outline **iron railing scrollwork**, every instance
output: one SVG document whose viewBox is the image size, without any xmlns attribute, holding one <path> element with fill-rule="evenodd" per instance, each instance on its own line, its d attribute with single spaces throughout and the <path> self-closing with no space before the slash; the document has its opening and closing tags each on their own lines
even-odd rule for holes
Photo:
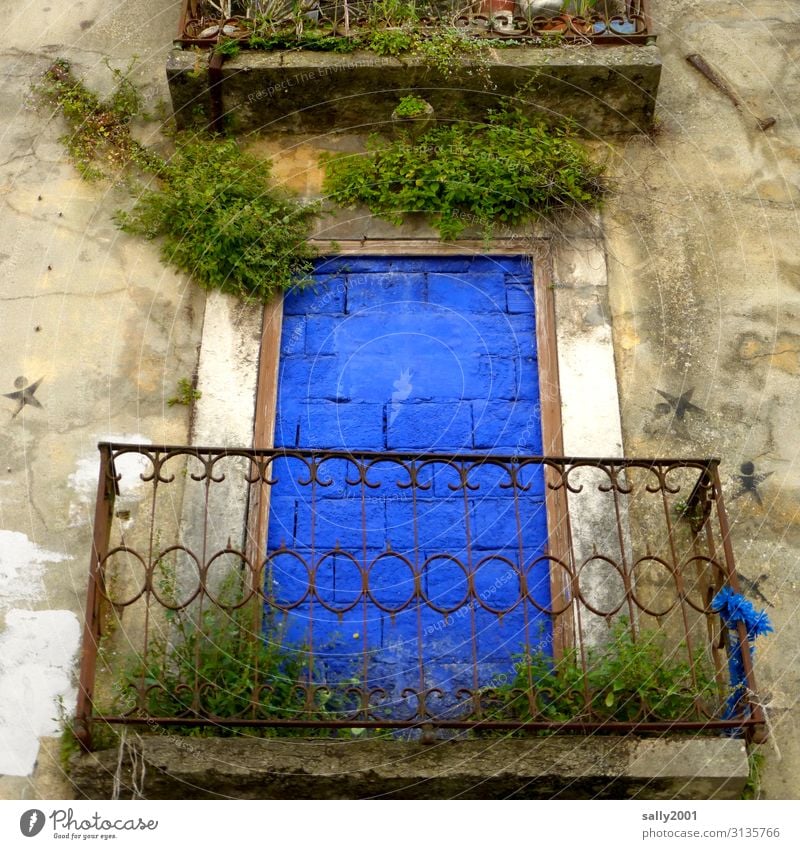
<svg viewBox="0 0 800 849">
<path fill-rule="evenodd" d="M 762 733 L 763 723 L 749 652 L 743 652 L 747 682 L 732 712 L 727 672 L 728 633 L 710 604 L 722 587 L 738 587 L 716 460 L 701 459 L 623 459 L 282 449 L 260 450 L 173 446 L 102 444 L 77 717 L 78 736 L 87 747 L 97 724 L 142 724 L 173 729 L 250 727 L 308 733 L 350 734 L 362 727 L 406 736 L 420 729 L 661 733 L 667 730 Z M 652 664 L 658 675 L 638 686 L 624 669 L 615 683 L 602 678 L 612 666 L 607 646 Z M 272 513 L 268 540 L 252 539 L 249 513 L 266 492 Z M 546 531 L 559 525 L 559 549 Z"/>
</svg>

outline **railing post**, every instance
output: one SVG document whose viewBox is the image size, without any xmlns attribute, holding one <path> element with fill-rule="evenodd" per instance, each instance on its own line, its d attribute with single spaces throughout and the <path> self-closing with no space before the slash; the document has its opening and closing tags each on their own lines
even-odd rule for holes
<svg viewBox="0 0 800 849">
<path fill-rule="evenodd" d="M 744 670 L 747 692 L 745 698 L 751 712 L 751 721 L 748 725 L 747 732 L 749 738 L 756 743 L 765 742 L 767 735 L 766 716 L 761 703 L 752 701 L 756 691 L 755 679 L 750 649 L 750 643 L 744 623 L 740 621 L 737 624 L 737 632 Z M 741 591 L 736 573 L 734 556 L 730 536 L 730 528 L 722 497 L 722 492 L 717 463 L 711 465 L 711 472 L 718 519 L 729 580 L 733 589 L 737 593 Z"/>
<path fill-rule="evenodd" d="M 109 445 L 101 443 L 99 447 L 100 453 L 100 465 L 95 512 L 93 536 L 83 634 L 79 684 L 74 731 L 76 738 L 84 750 L 90 751 L 92 746 L 91 719 L 98 647 L 101 635 L 100 612 L 101 564 L 107 552 L 117 487 Z"/>
</svg>

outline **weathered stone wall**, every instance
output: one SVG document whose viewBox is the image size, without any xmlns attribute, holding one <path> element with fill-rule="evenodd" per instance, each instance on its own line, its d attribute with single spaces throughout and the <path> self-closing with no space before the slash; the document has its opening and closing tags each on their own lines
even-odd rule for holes
<svg viewBox="0 0 800 849">
<path fill-rule="evenodd" d="M 657 112 L 658 132 L 651 137 L 636 137 L 614 147 L 612 166 L 617 189 L 604 214 L 609 270 L 609 288 L 626 455 L 718 456 L 732 529 L 732 540 L 745 594 L 759 607 L 767 607 L 776 632 L 758 643 L 755 670 L 772 718 L 774 739 L 784 758 L 782 762 L 767 744 L 764 792 L 769 798 L 797 798 L 800 755 L 800 716 L 796 708 L 800 681 L 796 659 L 800 640 L 798 581 L 800 538 L 797 507 L 800 485 L 796 446 L 800 376 L 800 280 L 797 203 L 800 198 L 800 129 L 798 125 L 800 34 L 800 8 L 797 3 L 768 0 L 740 4 L 676 0 L 656 4 L 664 69 Z M 741 111 L 684 60 L 691 53 L 699 53 L 736 88 L 743 105 Z M 778 120 L 770 130 L 759 130 L 757 120 L 773 116 Z M 681 396 L 696 406 L 677 408 Z"/>
<path fill-rule="evenodd" d="M 309 132 L 379 130 L 388 123 L 400 97 L 411 92 L 424 96 L 433 105 L 437 119 L 483 120 L 487 110 L 505 103 L 548 120 L 573 119 L 581 130 L 593 136 L 643 131 L 651 126 L 661 67 L 657 46 L 625 46 L 595 49 L 584 46 L 575 48 L 520 48 L 491 50 L 487 70 L 491 85 L 469 65 L 451 77 L 444 77 L 411 58 L 382 57 L 362 51 L 342 55 L 309 51 L 266 53 L 247 51 L 224 63 L 213 92 L 221 101 L 221 113 L 232 121 L 236 131 Z M 212 117 L 207 58 L 192 51 L 173 50 L 166 66 L 174 112 L 182 126 L 202 116 L 207 121 Z"/>
</svg>

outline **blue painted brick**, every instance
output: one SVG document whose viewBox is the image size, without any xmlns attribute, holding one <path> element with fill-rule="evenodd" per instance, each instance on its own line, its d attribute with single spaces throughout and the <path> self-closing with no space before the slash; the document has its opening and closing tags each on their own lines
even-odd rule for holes
<svg viewBox="0 0 800 849">
<path fill-rule="evenodd" d="M 345 305 L 346 285 L 346 278 L 329 275 L 323 275 L 315 278 L 312 285 L 301 288 L 293 288 L 285 293 L 283 309 L 284 316 L 327 313 L 328 314 L 340 314 L 344 312 Z"/>
<path fill-rule="evenodd" d="M 266 477 L 273 481 L 271 488 L 271 498 L 285 497 L 298 498 L 306 498 L 310 496 L 310 486 L 301 483 L 308 479 L 308 471 L 306 463 L 302 459 L 291 457 L 278 457 L 274 458 L 272 462 L 266 469 Z"/>
<path fill-rule="evenodd" d="M 544 502 L 528 498 L 520 498 L 516 509 L 512 499 L 507 498 L 484 498 L 476 501 L 474 512 L 475 520 L 473 543 L 475 548 L 484 550 L 517 549 L 521 539 L 525 549 L 535 541 L 541 540 L 546 532 L 546 515 Z M 519 529 L 517 525 L 517 509 L 519 513 Z"/>
<path fill-rule="evenodd" d="M 529 288 L 533 287 L 533 268 L 531 264 L 524 261 L 509 264 L 505 269 L 505 280 L 507 285 L 517 285 Z"/>
<path fill-rule="evenodd" d="M 490 357 L 483 357 L 470 364 L 470 368 L 463 397 L 467 399 L 514 400 L 517 396 L 518 389 L 516 375 L 516 365 L 514 359 L 495 356 Z"/>
<path fill-rule="evenodd" d="M 540 408 L 533 402 L 508 402 L 504 404 L 482 401 L 473 401 L 474 445 L 476 449 L 508 454 L 514 456 L 522 454 L 533 455 L 542 455 Z"/>
<path fill-rule="evenodd" d="M 295 527 L 297 507 L 297 500 L 292 497 L 281 495 L 276 495 L 271 498 L 270 509 L 270 519 L 268 529 L 268 547 L 271 552 L 284 545 L 289 548 L 294 547 L 295 537 Z M 288 563 L 291 558 L 287 558 Z"/>
<path fill-rule="evenodd" d="M 520 576 L 521 572 L 517 550 L 498 550 L 475 560 L 473 567 L 473 580 L 475 593 L 482 603 L 493 609 L 509 612 L 522 601 Z"/>
<path fill-rule="evenodd" d="M 346 322 L 345 318 L 327 315 L 311 315 L 303 318 L 305 323 L 304 342 L 304 351 L 309 357 L 328 356 L 335 356 L 341 353 L 338 342 L 343 328 Z"/>
<path fill-rule="evenodd" d="M 521 400 L 524 399 L 534 403 L 539 403 L 540 399 L 540 393 L 538 369 L 538 363 L 535 359 L 529 358 L 524 359 L 518 359 L 515 364 L 517 372 L 516 387 L 516 397 Z"/>
<path fill-rule="evenodd" d="M 268 578 L 266 586 L 277 603 L 283 605 L 295 605 L 301 602 L 306 598 L 310 584 L 311 567 L 310 559 L 302 555 L 298 556 L 288 552 L 279 552 L 272 554 L 268 564 Z"/>
<path fill-rule="evenodd" d="M 472 257 L 469 269 L 470 273 L 490 271 L 492 272 L 515 273 L 522 269 L 529 263 L 529 259 L 522 255 L 496 256 L 481 256 Z"/>
<path fill-rule="evenodd" d="M 370 504 L 363 523 L 361 501 L 354 499 L 318 499 L 312 514 L 311 504 L 305 501 L 297 502 L 297 529 L 295 535 L 298 545 L 310 546 L 312 535 L 312 523 L 314 532 L 314 545 L 317 550 L 331 550 L 338 544 L 347 551 L 357 554 L 361 551 L 362 541 L 362 531 L 366 530 L 367 547 L 372 548 L 383 548 L 385 536 L 384 523 L 384 507 L 382 503 Z"/>
<path fill-rule="evenodd" d="M 506 293 L 507 311 L 510 313 L 534 313 L 534 296 L 532 284 L 530 285 L 511 284 L 506 287 Z"/>
<path fill-rule="evenodd" d="M 420 403 L 403 405 L 402 411 L 392 422 L 390 415 L 387 431 L 387 448 L 398 450 L 415 449 L 427 451 L 470 450 L 472 443 L 472 429 L 471 406 L 467 403 L 457 401 L 450 404 Z"/>
<path fill-rule="evenodd" d="M 463 549 L 466 543 L 466 520 L 464 506 L 460 499 L 417 500 L 416 511 L 416 531 L 419 548 L 430 553 Z M 403 502 L 386 501 L 386 536 L 393 550 L 413 556 L 415 545 L 415 536 L 414 515 Z"/>
<path fill-rule="evenodd" d="M 361 605 L 357 605 L 353 610 L 340 613 L 328 611 L 317 602 L 312 609 L 314 619 L 309 648 L 313 650 L 315 678 L 321 683 L 343 682 L 359 676 L 363 667 L 365 640 L 368 649 L 380 647 L 382 638 L 382 624 L 380 618 L 375 615 L 369 616 L 365 624 Z"/>
<path fill-rule="evenodd" d="M 451 465 L 444 462 L 433 464 L 427 468 L 431 469 L 433 480 L 433 494 L 437 497 L 444 498 L 455 497 L 462 498 L 461 481 L 460 471 L 457 466 Z"/>
<path fill-rule="evenodd" d="M 280 350 L 282 356 L 297 354 L 304 352 L 305 348 L 305 324 L 306 320 L 305 316 L 295 315 L 286 315 L 283 319 L 281 335 L 281 345 Z"/>
<path fill-rule="evenodd" d="M 513 669 L 514 657 L 524 653 L 525 643 L 525 624 L 523 610 L 519 608 L 502 617 L 478 607 L 475 612 L 475 621 L 477 637 L 477 654 L 480 662 L 506 662 L 509 674 Z"/>
<path fill-rule="evenodd" d="M 460 314 L 481 313 L 490 313 L 504 310 L 506 298 L 506 290 L 503 272 L 484 272 L 486 273 L 464 275 L 435 273 L 428 274 L 428 298 L 430 303 L 441 308 L 451 309 Z"/>
<path fill-rule="evenodd" d="M 440 272 L 451 273 L 456 272 L 465 273 L 470 267 L 472 259 L 467 256 L 420 256 L 405 258 L 392 258 L 390 265 L 390 270 L 396 272 L 410 273 L 415 272 Z"/>
<path fill-rule="evenodd" d="M 383 447 L 383 405 L 364 403 L 339 403 L 322 401 L 306 403 L 306 411 L 300 422 L 300 444 L 308 448 L 354 451 L 359 449 L 364 450 L 378 450 Z"/>
<path fill-rule="evenodd" d="M 291 387 L 289 395 L 298 401 L 327 400 L 349 400 L 348 396 L 344 394 L 342 366 L 336 357 L 319 357 L 289 356 L 282 359 L 279 371 L 279 397 L 284 398 L 287 394 L 285 387 Z"/>
<path fill-rule="evenodd" d="M 330 256 L 332 257 L 319 258 L 314 262 L 315 276 L 335 274 L 367 273 L 391 270 L 392 257 L 351 256 Z"/>
<path fill-rule="evenodd" d="M 350 482 L 358 480 L 358 469 L 356 461 L 343 459 L 325 459 L 320 462 L 318 457 L 317 473 L 316 498 L 333 498 L 357 500 L 361 497 L 361 488 L 359 484 Z M 305 497 L 310 498 L 311 489 L 306 485 L 305 490 Z"/>
<path fill-rule="evenodd" d="M 433 556 L 427 559 L 421 571 L 421 575 L 425 597 L 428 603 L 439 608 L 450 610 L 468 604 L 470 600 L 468 585 L 468 578 L 469 568 L 466 553 L 463 549 L 449 552 L 450 557 Z"/>
<path fill-rule="evenodd" d="M 422 273 L 395 272 L 378 274 L 348 274 L 346 309 L 348 314 L 358 313 L 362 310 L 372 310 L 378 303 L 382 311 L 414 313 L 427 300 L 426 275 Z"/>
<path fill-rule="evenodd" d="M 362 575 L 364 567 L 356 553 L 329 553 L 317 557 L 314 575 L 314 593 L 316 598 L 324 604 L 337 610 L 343 610 L 359 601 L 363 601 L 362 589 Z"/>
<path fill-rule="evenodd" d="M 462 317 L 462 327 L 454 327 L 453 335 L 459 333 L 465 340 L 464 345 L 471 342 L 471 349 L 477 355 L 499 355 L 515 359 L 534 357 L 536 353 L 535 338 L 535 323 L 533 315 L 524 313 L 512 315 L 503 313 L 485 315 L 478 321 L 469 321 L 469 316 Z"/>
<path fill-rule="evenodd" d="M 468 615 L 461 616 L 458 611 L 451 613 L 443 613 L 426 605 L 421 608 L 420 615 L 423 637 L 421 646 L 423 659 L 426 665 L 426 674 L 431 674 L 435 665 L 471 657 L 470 619 Z"/>
</svg>

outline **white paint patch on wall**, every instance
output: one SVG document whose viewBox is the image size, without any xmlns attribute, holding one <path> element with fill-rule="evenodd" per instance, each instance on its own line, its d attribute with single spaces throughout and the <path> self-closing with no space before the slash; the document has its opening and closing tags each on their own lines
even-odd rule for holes
<svg viewBox="0 0 800 849">
<path fill-rule="evenodd" d="M 245 305 L 231 296 L 216 292 L 209 292 L 206 302 L 202 341 L 198 365 L 198 385 L 203 393 L 196 403 L 192 438 L 193 444 L 232 447 L 250 446 L 252 442 L 263 308 L 260 304 Z"/>
<path fill-rule="evenodd" d="M 98 483 L 99 465 L 99 452 L 95 451 L 92 455 L 79 458 L 74 472 L 68 476 L 68 485 L 76 495 L 76 499 L 70 502 L 69 511 L 69 526 L 74 527 L 93 522 L 93 513 Z M 118 472 L 122 474 L 121 484 L 127 487 L 127 491 L 120 491 L 117 501 L 119 506 L 123 505 L 126 496 L 136 497 L 139 487 L 139 475 L 145 473 L 151 468 L 147 459 L 133 454 L 121 456 L 116 462 Z M 98 442 L 114 442 L 147 445 L 152 444 L 152 440 L 140 434 L 110 434 L 98 436 Z"/>
<path fill-rule="evenodd" d="M 9 530 L 0 530 L 0 608 L 22 601 L 31 601 L 39 598 L 44 591 L 43 577 L 45 564 L 62 562 L 71 558 L 66 555 L 48 551 L 38 546 L 23 533 Z"/>
<path fill-rule="evenodd" d="M 6 630 L 0 637 L 0 774 L 15 776 L 28 776 L 34 769 L 41 736 L 55 735 L 59 732 L 57 698 L 61 697 L 68 715 L 74 713 L 77 691 L 73 683 L 72 671 L 79 644 L 80 626 L 74 612 L 63 610 L 36 611 L 13 609 L 6 614 Z"/>
<path fill-rule="evenodd" d="M 610 327 L 596 327 L 579 339 L 558 333 L 558 355 L 561 390 L 564 451 L 567 456 L 621 457 L 623 453 L 622 435 L 613 346 Z"/>
</svg>

